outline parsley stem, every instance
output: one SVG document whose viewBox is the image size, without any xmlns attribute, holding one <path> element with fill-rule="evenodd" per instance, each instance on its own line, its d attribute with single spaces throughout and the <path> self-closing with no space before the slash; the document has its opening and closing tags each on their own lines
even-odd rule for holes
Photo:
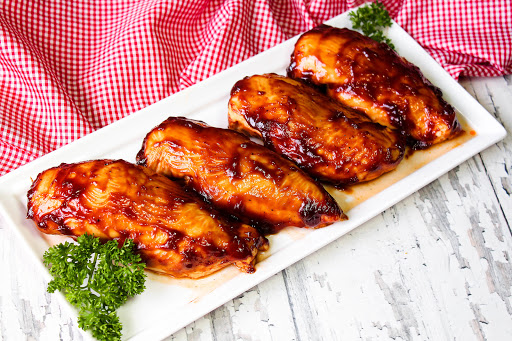
<svg viewBox="0 0 512 341">
<path fill-rule="evenodd" d="M 90 283 L 92 283 L 96 267 L 98 257 L 98 253 L 95 253 L 94 256 L 94 261 L 92 262 L 92 266 L 89 270 L 88 276 L 87 287 L 89 287 Z"/>
</svg>

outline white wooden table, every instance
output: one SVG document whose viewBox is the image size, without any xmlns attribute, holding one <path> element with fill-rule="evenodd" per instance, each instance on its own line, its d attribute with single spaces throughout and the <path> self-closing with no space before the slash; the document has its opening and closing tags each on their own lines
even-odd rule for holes
<svg viewBox="0 0 512 341">
<path fill-rule="evenodd" d="M 451 340 L 512 340 L 512 237 L 511 233 L 512 213 L 512 137 L 508 136 L 503 141 L 491 147 L 357 229 L 257 286 L 166 339 L 171 340 Z M 82 340 L 76 323 L 59 307 L 57 299 L 46 292 L 46 284 L 38 270 L 20 249 L 20 243 L 0 219 L 0 340 Z M 512 76 L 464 79 L 460 82 L 476 99 L 504 125 L 508 132 L 512 132 Z"/>
</svg>

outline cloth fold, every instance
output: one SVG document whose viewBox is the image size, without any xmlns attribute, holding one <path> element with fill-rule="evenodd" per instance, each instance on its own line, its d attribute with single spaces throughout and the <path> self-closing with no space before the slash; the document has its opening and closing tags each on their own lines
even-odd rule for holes
<svg viewBox="0 0 512 341">
<path fill-rule="evenodd" d="M 62 0 L 4 0 L 0 5 L 0 175 L 185 88 L 196 83 L 365 2 L 361 0 L 219 0 L 173 1 L 151 0 L 106 2 L 89 0 L 66 1 Z M 508 0 L 467 1 L 463 0 L 442 0 L 433 2 L 428 0 L 382 0 L 392 17 L 410 34 L 456 79 L 459 75 L 478 76 L 495 76 L 512 73 L 512 3 Z"/>
</svg>

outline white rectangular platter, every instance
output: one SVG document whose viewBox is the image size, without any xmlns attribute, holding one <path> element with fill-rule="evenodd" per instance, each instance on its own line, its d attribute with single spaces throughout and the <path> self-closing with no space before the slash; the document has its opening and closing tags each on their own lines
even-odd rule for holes
<svg viewBox="0 0 512 341">
<path fill-rule="evenodd" d="M 348 212 L 349 219 L 318 230 L 289 228 L 278 234 L 270 237 L 270 249 L 260 261 L 254 274 L 242 274 L 232 266 L 204 279 L 196 280 L 180 280 L 154 275 L 148 278 L 146 291 L 130 301 L 119 311 L 123 328 L 124 339 L 135 340 L 161 339 L 171 334 L 280 271 L 350 231 L 416 191 L 484 149 L 502 139 L 507 133 L 486 110 L 454 80 L 403 30 L 396 23 L 386 32 L 397 48 L 398 53 L 419 67 L 431 82 L 442 89 L 445 99 L 454 106 L 476 133 L 475 137 L 465 141 L 364 201 L 359 203 Z M 26 219 L 26 192 L 39 172 L 64 162 L 69 163 L 92 159 L 119 158 L 133 162 L 146 133 L 169 116 L 186 116 L 219 127 L 227 127 L 227 104 L 231 87 L 238 80 L 249 75 L 273 72 L 284 75 L 296 38 L 293 38 L 227 70 L 93 133 L 32 162 L 0 178 L 0 211 L 6 222 L 19 236 L 19 242 L 24 244 L 49 280 L 49 275 L 42 263 L 42 255 L 53 241 L 40 234 L 33 222 Z M 346 13 L 326 22 L 331 25 L 341 27 L 352 27 Z M 76 314 L 59 293 L 63 304 Z M 41 287 L 41 296 L 47 290 Z"/>
</svg>

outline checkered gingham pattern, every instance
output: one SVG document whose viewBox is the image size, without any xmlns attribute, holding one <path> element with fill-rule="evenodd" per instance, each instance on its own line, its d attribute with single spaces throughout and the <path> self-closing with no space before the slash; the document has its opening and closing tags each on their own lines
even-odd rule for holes
<svg viewBox="0 0 512 341">
<path fill-rule="evenodd" d="M 313 27 L 332 17 L 361 4 L 365 0 L 136 0 L 101 1 L 97 0 L 2 0 L 0 8 L 0 175 L 187 87 Z M 460 74 L 490 76 L 511 73 L 512 13 L 511 0 L 394 0 L 382 0 L 392 17 L 407 31 L 456 79 Z"/>
</svg>

